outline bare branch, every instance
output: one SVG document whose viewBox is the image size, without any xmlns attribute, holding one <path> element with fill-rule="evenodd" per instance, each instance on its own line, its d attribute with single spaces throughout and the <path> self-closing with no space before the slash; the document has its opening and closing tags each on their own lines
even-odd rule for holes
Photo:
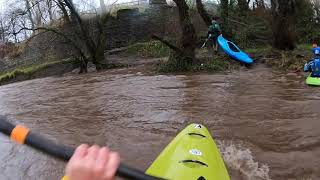
<svg viewBox="0 0 320 180">
<path fill-rule="evenodd" d="M 250 26 L 248 24 L 235 20 L 231 18 L 227 18 L 227 20 L 240 25 L 245 26 Z"/>
<path fill-rule="evenodd" d="M 179 48 L 171 44 L 169 41 L 165 40 L 162 38 L 158 36 L 153 34 L 151 37 L 153 39 L 158 40 L 167 46 L 171 49 L 180 54 L 181 52 L 182 54 L 182 50 Z"/>
<path fill-rule="evenodd" d="M 23 30 L 30 30 L 32 31 L 43 30 L 47 32 L 52 32 L 62 37 L 67 40 L 67 42 L 75 48 L 81 56 L 81 57 L 85 57 L 84 53 L 83 52 L 79 46 L 77 45 L 78 44 L 66 35 L 61 32 L 60 32 L 57 30 L 52 28 L 40 27 L 31 29 L 33 28 L 22 27 L 24 28 L 22 28 L 17 32 L 15 33 L 17 34 L 21 32 Z"/>
<path fill-rule="evenodd" d="M 202 1 L 203 0 L 196 0 L 196 4 L 198 12 L 208 27 L 209 26 L 211 25 L 211 20 L 209 15 L 205 9 L 203 4 Z"/>
</svg>

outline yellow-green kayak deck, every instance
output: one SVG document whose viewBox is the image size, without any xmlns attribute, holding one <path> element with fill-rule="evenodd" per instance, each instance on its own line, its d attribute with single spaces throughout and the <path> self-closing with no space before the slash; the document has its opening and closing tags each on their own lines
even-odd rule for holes
<svg viewBox="0 0 320 180">
<path fill-rule="evenodd" d="M 306 84 L 314 86 L 320 86 L 320 78 L 318 77 L 312 77 L 310 73 L 306 80 Z"/>
<path fill-rule="evenodd" d="M 147 174 L 156 176 L 172 180 L 229 180 L 230 178 L 220 153 L 215 143 L 207 129 L 207 128 L 202 125 L 198 124 L 191 124 L 178 134 L 171 142 L 161 153 L 153 163 L 146 171 Z"/>
</svg>

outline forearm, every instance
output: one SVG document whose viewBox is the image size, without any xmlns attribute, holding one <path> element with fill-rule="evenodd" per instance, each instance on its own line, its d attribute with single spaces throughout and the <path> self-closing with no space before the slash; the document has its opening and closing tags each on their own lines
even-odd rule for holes
<svg viewBox="0 0 320 180">
<path fill-rule="evenodd" d="M 310 71 L 310 66 L 311 68 L 312 61 L 311 61 L 307 63 L 306 63 L 304 67 L 304 72 L 306 72 Z"/>
</svg>

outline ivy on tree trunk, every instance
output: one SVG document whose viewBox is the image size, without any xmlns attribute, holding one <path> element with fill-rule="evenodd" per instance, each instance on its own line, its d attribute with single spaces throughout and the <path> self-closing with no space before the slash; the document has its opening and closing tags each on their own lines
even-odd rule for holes
<svg viewBox="0 0 320 180">
<path fill-rule="evenodd" d="M 191 22 L 189 12 L 189 8 L 185 0 L 173 0 L 177 5 L 179 12 L 179 21 L 182 32 L 182 33 L 179 44 L 179 48 L 181 48 L 183 58 L 181 59 L 188 59 L 187 61 L 193 62 L 195 58 L 196 41 L 197 39 L 194 26 Z"/>
<path fill-rule="evenodd" d="M 295 47 L 295 42 L 296 38 L 294 25 L 296 17 L 295 16 L 295 0 L 271 0 L 272 10 L 272 15 L 273 17 L 272 24 L 273 38 L 274 36 L 273 43 L 273 47 L 277 49 L 284 50 L 293 50 Z"/>
</svg>

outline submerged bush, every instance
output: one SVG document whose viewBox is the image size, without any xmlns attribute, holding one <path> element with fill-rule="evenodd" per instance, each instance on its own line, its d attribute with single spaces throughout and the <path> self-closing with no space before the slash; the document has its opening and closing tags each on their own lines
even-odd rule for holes
<svg viewBox="0 0 320 180">
<path fill-rule="evenodd" d="M 168 73 L 177 72 L 187 72 L 185 71 L 194 72 L 218 72 L 231 70 L 236 69 L 241 65 L 239 63 L 230 59 L 229 57 L 225 56 L 217 56 L 216 58 L 202 57 L 204 58 L 197 59 L 196 63 L 190 64 L 185 64 L 181 65 L 181 63 L 177 63 L 174 61 L 163 61 L 158 64 L 157 63 L 157 68 L 158 72 Z"/>
<path fill-rule="evenodd" d="M 158 41 L 148 41 L 150 42 L 138 43 L 134 44 L 129 46 L 127 50 L 124 51 L 125 56 L 126 55 L 142 57 L 147 58 L 157 58 L 162 57 L 169 56 L 170 52 L 170 49 L 165 45 Z"/>
<path fill-rule="evenodd" d="M 267 56 L 274 56 L 271 58 L 267 58 L 266 63 L 267 64 L 274 68 L 279 70 L 298 71 L 302 71 L 305 63 L 313 58 L 311 51 L 311 45 L 303 44 L 302 45 L 298 45 L 298 47 L 293 51 L 285 51 L 271 50 Z"/>
</svg>

